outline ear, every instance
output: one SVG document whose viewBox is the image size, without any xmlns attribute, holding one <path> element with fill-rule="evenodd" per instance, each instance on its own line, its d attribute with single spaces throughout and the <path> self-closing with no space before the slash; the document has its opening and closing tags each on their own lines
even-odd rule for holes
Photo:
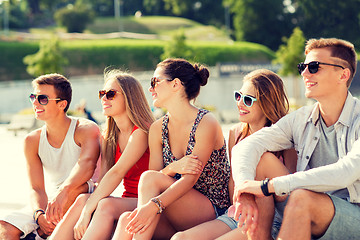
<svg viewBox="0 0 360 240">
<path fill-rule="evenodd" d="M 68 103 L 67 100 L 62 100 L 58 102 L 58 106 L 63 110 L 65 109 Z"/>
<path fill-rule="evenodd" d="M 340 77 L 339 81 L 346 84 L 346 83 L 350 77 L 350 75 L 351 73 L 349 68 L 345 68 L 342 72 L 341 76 Z"/>
<path fill-rule="evenodd" d="M 182 83 L 180 79 L 176 78 L 172 81 L 171 80 L 172 84 L 174 90 L 178 90 L 182 85 Z"/>
</svg>

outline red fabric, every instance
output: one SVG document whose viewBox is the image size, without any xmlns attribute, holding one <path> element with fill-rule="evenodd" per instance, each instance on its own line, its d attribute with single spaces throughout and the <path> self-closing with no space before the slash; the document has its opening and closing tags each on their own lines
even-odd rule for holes
<svg viewBox="0 0 360 240">
<path fill-rule="evenodd" d="M 138 184 L 140 177 L 141 174 L 149 168 L 149 158 L 150 154 L 149 151 L 149 147 L 144 153 L 143 155 L 127 173 L 123 179 L 124 187 L 125 190 L 122 196 L 123 197 L 132 197 L 137 198 L 138 196 Z M 121 156 L 120 148 L 118 144 L 117 146 L 115 160 L 115 165 Z M 139 127 L 135 126 L 134 126 L 133 133 Z"/>
</svg>

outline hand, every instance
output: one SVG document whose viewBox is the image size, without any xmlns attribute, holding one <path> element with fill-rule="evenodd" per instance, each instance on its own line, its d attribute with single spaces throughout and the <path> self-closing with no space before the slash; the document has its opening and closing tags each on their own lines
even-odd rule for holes
<svg viewBox="0 0 360 240">
<path fill-rule="evenodd" d="M 229 209 L 229 214 L 233 213 L 233 218 L 238 221 L 238 227 L 243 229 L 241 230 L 245 234 L 248 230 L 250 235 L 254 234 L 257 226 L 258 220 L 258 210 L 254 195 L 243 193 L 238 199 L 237 197 L 237 201 L 234 201 L 235 207 L 235 212 L 234 209 Z"/>
<path fill-rule="evenodd" d="M 74 227 L 74 238 L 77 240 L 82 239 L 86 231 L 91 220 L 91 215 L 85 214 L 83 210 L 77 222 Z"/>
<path fill-rule="evenodd" d="M 66 204 L 68 200 L 68 196 L 67 192 L 63 191 L 59 191 L 55 198 L 53 200 L 49 201 L 46 211 L 46 217 L 47 221 L 51 222 L 56 225 L 58 223 L 59 223 L 63 216 L 64 207 Z"/>
<path fill-rule="evenodd" d="M 131 220 L 128 224 L 125 229 L 129 234 L 135 234 L 139 232 L 141 233 L 145 231 L 150 225 L 153 221 L 156 216 L 159 209 L 158 208 L 153 202 L 149 201 L 148 203 L 135 209 L 128 217 Z"/>
<path fill-rule="evenodd" d="M 56 225 L 52 223 L 47 221 L 46 218 L 47 217 L 43 214 L 41 214 L 38 218 L 38 224 L 42 232 L 48 236 L 50 236 L 56 226 Z"/>
<path fill-rule="evenodd" d="M 198 157 L 191 154 L 183 157 L 177 161 L 172 162 L 170 165 L 171 170 L 175 173 L 184 174 L 200 174 L 202 171 L 202 162 L 196 158 Z"/>
<path fill-rule="evenodd" d="M 247 180 L 249 181 L 245 181 L 235 187 L 233 199 L 233 203 L 234 202 L 239 198 L 242 193 L 249 193 L 254 195 L 258 197 L 264 197 L 264 195 L 261 189 L 261 187 L 262 181 L 253 181 Z"/>
</svg>

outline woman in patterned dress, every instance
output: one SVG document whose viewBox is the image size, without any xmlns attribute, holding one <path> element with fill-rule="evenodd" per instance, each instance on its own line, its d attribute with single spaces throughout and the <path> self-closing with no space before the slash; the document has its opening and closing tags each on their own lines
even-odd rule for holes
<svg viewBox="0 0 360 240">
<path fill-rule="evenodd" d="M 150 160 L 149 171 L 142 173 L 139 184 L 138 208 L 131 212 L 124 213 L 120 218 L 113 239 L 170 239 L 176 232 L 185 230 L 201 223 L 214 219 L 225 211 L 230 204 L 228 189 L 228 183 L 230 175 L 230 168 L 226 153 L 226 145 L 221 127 L 213 115 L 206 110 L 198 108 L 191 103 L 199 94 L 200 86 L 204 86 L 208 81 L 209 71 L 204 67 L 197 64 L 193 65 L 183 59 L 167 59 L 158 64 L 151 82 L 151 86 L 149 90 L 152 94 L 154 106 L 167 109 L 168 113 L 151 126 L 149 134 Z"/>
</svg>

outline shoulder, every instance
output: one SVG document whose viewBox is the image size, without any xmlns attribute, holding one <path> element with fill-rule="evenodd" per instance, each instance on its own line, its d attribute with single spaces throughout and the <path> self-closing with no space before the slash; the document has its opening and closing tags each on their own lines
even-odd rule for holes
<svg viewBox="0 0 360 240">
<path fill-rule="evenodd" d="M 149 132 L 156 132 L 161 130 L 162 128 L 162 124 L 164 117 L 164 116 L 160 118 L 153 122 L 150 127 Z"/>
<path fill-rule="evenodd" d="M 75 130 L 75 139 L 77 140 L 84 139 L 88 138 L 99 137 L 100 133 L 100 130 L 97 124 L 94 122 L 90 120 L 82 118 L 78 118 Z"/>
<path fill-rule="evenodd" d="M 201 133 L 199 134 L 211 135 L 215 133 L 221 132 L 221 136 L 222 135 L 222 131 L 221 126 L 214 115 L 210 112 L 208 112 L 208 113 L 204 115 L 198 126 L 196 133 L 197 134 Z"/>
<path fill-rule="evenodd" d="M 42 129 L 43 128 L 39 128 L 27 134 L 24 139 L 24 143 L 25 151 L 30 151 L 28 150 L 32 149 L 36 151 L 37 151 L 39 145 L 40 137 Z"/>
</svg>

